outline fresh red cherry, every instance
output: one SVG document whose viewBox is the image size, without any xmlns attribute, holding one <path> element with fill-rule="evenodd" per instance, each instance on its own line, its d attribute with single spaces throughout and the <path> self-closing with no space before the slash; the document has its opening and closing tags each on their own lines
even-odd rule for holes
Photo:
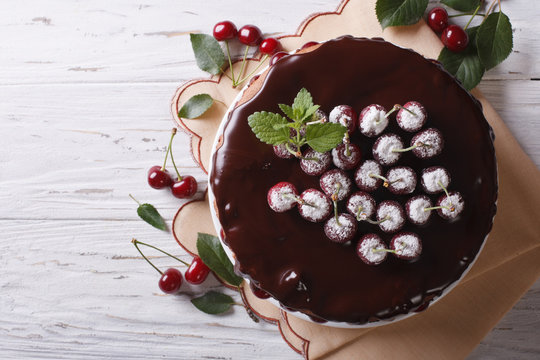
<svg viewBox="0 0 540 360">
<path fill-rule="evenodd" d="M 269 294 L 265 291 L 261 289 L 252 282 L 249 283 L 251 290 L 255 296 L 262 299 L 266 299 L 270 297 L 270 294 Z"/>
<path fill-rule="evenodd" d="M 185 278 L 188 283 L 193 284 L 200 284 L 205 281 L 210 271 L 208 267 L 202 260 L 200 257 L 196 256 L 188 268 L 185 273 Z"/>
<path fill-rule="evenodd" d="M 270 60 L 269 63 L 270 66 L 274 65 L 275 63 L 285 56 L 289 55 L 288 54 L 287 52 L 280 51 L 282 52 L 278 52 L 273 55 Z"/>
<path fill-rule="evenodd" d="M 260 44 L 262 40 L 262 35 L 261 31 L 257 26 L 251 25 L 244 25 L 238 32 L 238 38 L 241 43 L 250 46 L 255 46 Z"/>
<path fill-rule="evenodd" d="M 165 293 L 170 294 L 174 294 L 178 292 L 182 284 L 183 280 L 182 273 L 178 270 L 174 268 L 168 268 L 162 275 L 160 279 L 158 284 L 160 289 Z"/>
<path fill-rule="evenodd" d="M 266 38 L 261 42 L 259 46 L 259 50 L 262 54 L 271 55 L 278 51 L 280 47 L 280 44 L 278 40 L 274 38 Z"/>
<path fill-rule="evenodd" d="M 192 176 L 185 176 L 180 180 L 178 180 L 171 185 L 172 195 L 178 198 L 187 198 L 192 196 L 196 193 L 197 189 L 197 183 L 196 179 Z"/>
<path fill-rule="evenodd" d="M 428 24 L 434 32 L 442 32 L 448 25 L 448 13 L 444 8 L 440 7 L 434 7 L 428 14 Z"/>
<path fill-rule="evenodd" d="M 168 171 L 164 169 L 160 166 L 152 166 L 149 170 L 147 179 L 150 186 L 155 189 L 161 189 L 170 186 L 172 182 L 172 179 Z"/>
<path fill-rule="evenodd" d="M 441 36 L 441 40 L 446 47 L 450 50 L 454 52 L 459 52 L 463 51 L 467 47 L 469 40 L 467 33 L 463 29 L 457 25 L 450 25 L 444 29 Z"/>
<path fill-rule="evenodd" d="M 319 42 L 311 41 L 306 43 L 299 49 L 305 49 L 318 44 L 318 43 Z"/>
<path fill-rule="evenodd" d="M 214 38 L 218 41 L 222 41 L 232 39 L 236 36 L 238 32 L 236 26 L 231 21 L 225 20 L 227 21 L 223 21 L 219 22 L 214 26 L 213 33 Z"/>
</svg>

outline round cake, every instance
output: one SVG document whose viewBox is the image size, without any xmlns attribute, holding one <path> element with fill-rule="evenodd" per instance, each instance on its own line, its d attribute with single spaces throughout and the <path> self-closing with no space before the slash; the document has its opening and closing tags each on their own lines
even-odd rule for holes
<svg viewBox="0 0 540 360">
<path fill-rule="evenodd" d="M 425 308 L 452 288 L 463 276 L 477 257 L 491 228 L 496 210 L 497 173 L 492 131 L 483 115 L 480 104 L 436 62 L 425 58 L 411 50 L 398 47 L 381 39 L 368 39 L 346 36 L 316 45 L 281 59 L 250 84 L 227 114 L 216 140 L 209 181 L 213 209 L 219 222 L 219 235 L 235 260 L 235 270 L 289 311 L 297 311 L 318 322 L 371 326 L 406 317 Z M 303 163 L 314 158 L 308 145 L 288 152 L 301 157 L 282 156 L 270 145 L 259 140 L 247 120 L 251 115 L 261 111 L 284 114 L 278 104 L 291 104 L 302 88 L 306 88 L 319 108 L 309 121 L 319 122 L 332 121 L 338 105 L 350 106 L 356 115 L 352 120 L 354 127 L 344 141 L 360 158 L 351 166 L 343 165 L 337 157 L 325 168 L 322 176 Z M 342 179 L 348 184 L 345 194 L 332 190 L 332 179 Z M 351 237 L 336 236 L 336 222 L 346 224 Z M 282 199 L 296 199 L 292 202 L 272 203 L 273 186 Z M 334 202 L 336 215 L 312 211 L 327 207 Z M 410 115 L 419 114 L 422 106 L 425 113 L 422 122 L 414 122 Z M 395 104 L 404 104 L 399 113 L 388 114 Z"/>
</svg>

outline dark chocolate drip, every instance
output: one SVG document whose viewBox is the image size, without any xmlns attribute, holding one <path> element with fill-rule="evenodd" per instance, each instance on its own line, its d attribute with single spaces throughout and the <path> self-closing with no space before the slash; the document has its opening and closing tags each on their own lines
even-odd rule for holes
<svg viewBox="0 0 540 360">
<path fill-rule="evenodd" d="M 412 51 L 400 48 L 383 41 L 345 37 L 325 43 L 313 52 L 284 57 L 269 72 L 260 91 L 250 100 L 233 111 L 224 130 L 223 145 L 214 155 L 211 182 L 227 244 L 237 256 L 237 269 L 286 306 L 326 320 L 358 323 L 386 319 L 415 310 L 430 301 L 459 278 L 475 258 L 491 228 L 497 194 L 496 163 L 490 128 L 483 115 L 479 103 L 437 64 Z M 419 159 L 410 153 L 405 153 L 397 165 L 413 167 L 419 177 L 422 169 L 431 166 L 445 166 L 450 172 L 453 180 L 448 189 L 461 192 L 465 202 L 465 209 L 458 219 L 450 222 L 433 213 L 427 225 L 419 227 L 408 222 L 402 230 L 418 233 L 423 241 L 423 252 L 416 261 L 409 262 L 390 256 L 380 266 L 365 265 L 355 253 L 356 239 L 366 232 L 377 232 L 388 244 L 392 235 L 382 233 L 377 226 L 361 222 L 355 241 L 344 245 L 336 244 L 326 239 L 322 224 L 311 223 L 301 218 L 296 209 L 281 214 L 273 212 L 266 203 L 267 190 L 278 181 L 290 181 L 301 191 L 310 188 L 319 188 L 318 178 L 303 174 L 297 159 L 287 160 L 276 158 L 270 145 L 263 144 L 254 135 L 247 123 L 247 117 L 257 111 L 280 112 L 279 103 L 290 104 L 302 86 L 310 91 L 316 103 L 327 113 L 335 106 L 342 104 L 351 105 L 358 113 L 367 105 L 377 103 L 387 108 L 413 100 L 421 102 L 427 110 L 428 120 L 425 127 L 435 127 L 443 133 L 445 144 L 442 154 L 431 159 Z M 387 189 L 382 188 L 372 193 L 377 202 L 392 199 L 404 205 L 407 199 L 423 192 L 419 183 L 413 194 L 405 196 L 391 194 Z M 372 158 L 371 148 L 375 140 L 364 137 L 357 130 L 351 139 L 361 147 L 364 160 Z M 408 144 L 413 135 L 400 130 L 393 117 L 386 132 L 396 133 Z M 439 195 L 432 195 L 434 204 Z"/>
</svg>

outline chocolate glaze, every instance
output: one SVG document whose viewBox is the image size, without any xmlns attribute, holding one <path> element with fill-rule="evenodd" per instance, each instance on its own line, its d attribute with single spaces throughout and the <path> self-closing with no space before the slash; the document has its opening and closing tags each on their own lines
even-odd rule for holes
<svg viewBox="0 0 540 360">
<path fill-rule="evenodd" d="M 261 89 L 254 97 L 231 112 L 223 134 L 223 145 L 214 155 L 210 184 L 214 193 L 225 242 L 236 255 L 236 270 L 250 278 L 285 306 L 325 320 L 362 324 L 421 309 L 459 278 L 475 258 L 492 226 L 492 220 L 496 210 L 497 184 L 496 163 L 491 130 L 482 113 L 479 103 L 437 64 L 410 50 L 397 47 L 380 39 L 358 39 L 347 36 L 327 42 L 312 52 L 287 56 L 270 69 Z M 283 213 L 275 213 L 266 205 L 267 190 L 279 181 L 291 181 L 300 192 L 308 188 L 319 188 L 318 177 L 309 176 L 301 171 L 298 160 L 281 159 L 275 156 L 271 146 L 259 142 L 248 125 L 246 117 L 257 111 L 279 112 L 278 103 L 291 104 L 298 90 L 305 86 L 326 114 L 338 104 L 349 104 L 359 113 L 367 104 L 378 103 L 387 108 L 413 100 L 421 102 L 427 110 L 428 120 L 424 128 L 435 127 L 441 131 L 445 140 L 445 147 L 440 155 L 430 159 L 419 159 L 410 153 L 405 153 L 397 165 L 413 167 L 419 177 L 423 168 L 437 165 L 447 167 L 452 177 L 451 190 L 462 192 L 466 208 L 456 221 L 448 222 L 434 213 L 427 224 L 420 227 L 407 222 L 403 230 L 418 233 L 423 241 L 423 252 L 417 260 L 409 262 L 390 256 L 380 266 L 365 265 L 355 254 L 357 238 L 368 232 L 377 232 L 388 244 L 393 234 L 384 234 L 376 225 L 360 223 L 357 235 L 353 241 L 344 245 L 332 242 L 325 237 L 322 224 L 311 223 L 301 218 L 296 209 Z M 409 198 L 424 192 L 419 184 L 410 195 L 394 195 L 382 188 L 372 193 L 377 202 L 393 199 L 404 205 Z M 372 158 L 371 147 L 376 139 L 369 139 L 357 131 L 351 139 L 361 147 L 364 159 Z M 407 145 L 413 135 L 400 130 L 393 117 L 387 131 L 399 134 Z M 429 195 L 434 204 L 439 195 Z M 345 201 L 340 204 L 344 211 Z"/>
</svg>

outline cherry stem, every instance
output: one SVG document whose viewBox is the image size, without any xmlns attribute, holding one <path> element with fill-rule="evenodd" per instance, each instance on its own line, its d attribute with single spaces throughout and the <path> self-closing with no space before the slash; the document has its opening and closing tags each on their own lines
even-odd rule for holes
<svg viewBox="0 0 540 360">
<path fill-rule="evenodd" d="M 407 148 L 401 149 L 393 149 L 390 151 L 395 152 L 405 152 L 413 150 L 419 147 L 431 147 L 431 145 L 426 143 L 420 142 L 418 142 L 418 143 L 414 145 Z"/>
<path fill-rule="evenodd" d="M 141 203 L 139 201 L 130 194 L 128 194 L 130 198 L 131 197 L 140 207 Z"/>
<path fill-rule="evenodd" d="M 375 253 L 384 252 L 396 254 L 398 252 L 395 250 L 383 248 L 379 248 L 381 249 L 372 249 L 372 252 Z"/>
<path fill-rule="evenodd" d="M 176 128 L 173 128 L 171 134 L 170 140 L 168 145 L 167 150 L 162 168 L 161 167 L 161 171 L 163 171 L 165 170 L 168 157 L 169 154 L 169 150 L 172 144 L 173 139 L 176 134 L 177 130 Z"/>
<path fill-rule="evenodd" d="M 182 181 L 183 178 L 182 177 L 179 172 L 174 160 L 172 149 L 172 139 L 175 134 L 176 134 L 177 130 L 178 129 L 174 128 L 172 129 L 173 133 L 173 136 L 172 134 L 171 139 L 168 147 L 168 151 L 170 154 L 171 160 L 173 164 L 174 168 L 178 178 L 178 181 Z"/>
<path fill-rule="evenodd" d="M 395 104 L 391 110 L 387 112 L 384 116 L 385 118 L 389 118 L 387 117 L 391 115 L 391 114 L 399 109 L 400 109 L 401 106 L 399 104 Z M 378 123 L 381 121 L 376 121 L 376 123 Z"/>
<path fill-rule="evenodd" d="M 479 10 L 479 9 L 481 5 L 479 4 L 473 14 L 464 28 L 464 30 L 466 30 L 476 15 Z"/>
<path fill-rule="evenodd" d="M 133 238 L 132 241 L 132 242 L 138 251 L 145 260 L 156 270 L 162 275 L 163 275 L 163 272 L 152 263 L 142 252 L 139 248 L 138 246 L 138 242 L 137 240 Z"/>
<path fill-rule="evenodd" d="M 357 211 L 356 214 L 356 219 L 357 221 L 361 221 L 365 219 L 360 218 L 360 214 L 361 216 L 362 214 L 363 207 L 361 206 L 359 206 Z M 365 212 L 364 215 L 366 215 Z"/>
<path fill-rule="evenodd" d="M 446 206 L 434 206 L 436 207 L 432 207 L 424 208 L 423 211 L 430 211 L 440 209 L 446 209 L 452 212 L 456 209 L 455 208 Z"/>
<path fill-rule="evenodd" d="M 247 56 L 250 46 L 246 46 L 243 58 L 241 67 L 240 72 L 238 76 L 238 78 L 241 78 L 243 74 L 246 62 Z M 233 81 L 233 87 L 235 87 L 239 85 L 239 83 Z"/>
<path fill-rule="evenodd" d="M 295 157 L 299 158 L 303 157 L 301 155 L 301 153 L 298 149 L 298 151 L 294 151 L 290 146 L 288 142 L 284 144 L 288 152 L 295 156 Z"/>
<path fill-rule="evenodd" d="M 368 176 L 372 178 L 376 178 L 380 179 L 384 181 L 383 185 L 384 187 L 388 187 L 388 186 L 397 181 L 391 182 L 387 179 L 387 178 L 377 174 L 370 173 Z M 399 180 L 401 180 L 400 178 Z"/>
<path fill-rule="evenodd" d="M 225 40 L 226 47 L 228 60 L 229 62 L 229 66 L 231 70 L 231 79 L 233 83 L 233 85 L 235 84 L 235 80 L 234 71 L 231 58 L 230 53 L 229 45 L 227 40 Z"/>
<path fill-rule="evenodd" d="M 494 8 L 495 5 L 498 1 L 499 3 L 499 7 L 500 9 L 500 4 L 499 0 L 494 0 L 491 4 L 486 12 L 486 15 L 488 15 L 491 13 Z M 483 18 L 482 24 L 487 18 L 487 16 Z"/>
<path fill-rule="evenodd" d="M 336 185 L 336 189 L 334 193 L 332 194 L 331 198 L 333 203 L 334 211 L 334 215 L 336 222 L 337 225 L 341 227 L 342 226 L 339 221 L 338 214 L 338 208 L 337 204 L 338 198 L 338 194 L 341 188 L 341 183 L 338 182 Z"/>
<path fill-rule="evenodd" d="M 350 141 L 349 136 L 348 130 L 345 135 L 344 143 L 345 145 L 345 153 L 347 157 L 351 156 L 351 152 L 349 146 Z"/>
<path fill-rule="evenodd" d="M 457 17 L 473 15 L 473 13 L 472 13 L 468 12 L 470 13 L 456 14 L 447 16 L 450 18 L 454 18 Z M 476 16 L 486 16 L 486 14 L 481 13 L 477 13 Z"/>
<path fill-rule="evenodd" d="M 142 253 L 138 247 L 138 244 L 146 246 L 154 249 L 180 262 L 186 266 L 190 267 L 190 264 L 167 252 L 155 246 L 139 241 L 135 239 L 132 239 L 132 243 L 136 246 L 139 251 L 147 261 L 149 261 L 152 266 L 157 269 Z"/>
<path fill-rule="evenodd" d="M 254 70 L 253 70 L 247 75 L 243 78 L 237 82 L 237 86 L 241 84 L 253 75 L 263 64 L 267 59 L 269 55 L 267 54 L 265 54 L 263 58 L 260 61 L 260 62 Z"/>
<path fill-rule="evenodd" d="M 376 221 L 374 221 L 370 219 L 366 218 L 364 221 L 365 221 L 371 224 L 376 225 L 383 223 L 383 222 L 392 219 L 390 218 L 392 217 L 388 216 L 383 219 Z"/>
</svg>

